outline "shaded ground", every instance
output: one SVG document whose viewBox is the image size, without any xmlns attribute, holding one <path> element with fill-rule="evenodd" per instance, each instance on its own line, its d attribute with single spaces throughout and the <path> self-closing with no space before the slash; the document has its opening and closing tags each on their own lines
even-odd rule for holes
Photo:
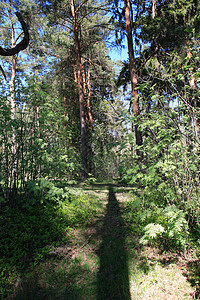
<svg viewBox="0 0 200 300">
<path fill-rule="evenodd" d="M 88 220 L 88 224 L 84 227 L 80 226 L 75 228 L 71 234 L 72 238 L 70 243 L 61 245 L 51 250 L 49 258 L 34 268 L 26 278 L 20 278 L 16 283 L 16 293 L 9 298 L 21 300 L 25 299 L 70 300 L 75 300 L 82 299 L 89 300 L 95 299 L 99 300 L 120 299 L 126 300 L 153 299 L 192 299 L 195 294 L 195 290 L 190 285 L 184 272 L 186 272 L 187 263 L 182 257 L 177 254 L 166 253 L 165 255 L 161 255 L 157 249 L 147 248 L 142 252 L 135 246 L 137 238 L 130 230 L 124 220 L 124 209 L 126 202 L 130 200 L 129 188 L 120 187 L 110 184 L 97 184 L 92 186 L 83 188 L 85 193 L 99 198 L 95 205 L 99 208 L 93 220 Z M 80 194 L 82 189 L 78 189 L 75 192 Z"/>
</svg>

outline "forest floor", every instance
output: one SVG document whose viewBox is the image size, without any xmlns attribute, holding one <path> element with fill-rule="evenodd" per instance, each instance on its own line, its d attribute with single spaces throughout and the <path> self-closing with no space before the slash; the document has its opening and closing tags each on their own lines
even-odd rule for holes
<svg viewBox="0 0 200 300">
<path fill-rule="evenodd" d="M 144 247 L 142 248 L 138 246 L 138 238 L 127 222 L 126 209 L 126 204 L 131 200 L 132 194 L 129 192 L 130 188 L 104 183 L 100 184 L 95 184 L 90 186 L 72 187 L 72 192 L 77 195 L 85 193 L 89 197 L 93 197 L 96 208 L 96 213 L 92 218 L 88 219 L 85 225 L 79 224 L 72 229 L 70 233 L 70 242 L 66 244 L 62 243 L 52 248 L 47 258 L 36 265 L 26 276 L 19 278 L 15 285 L 15 293 L 8 299 L 17 299 L 21 300 L 26 299 L 45 299 L 49 300 L 64 299 L 73 300 L 84 299 L 88 300 L 93 299 L 101 300 L 106 299 L 120 299 L 125 300 L 136 299 L 164 299 L 168 300 L 185 299 L 195 299 L 195 290 L 188 281 L 189 275 L 189 266 L 195 262 L 195 254 L 191 253 L 186 260 L 181 253 L 176 253 L 168 252 L 162 253 L 159 249 L 151 247 Z"/>
</svg>

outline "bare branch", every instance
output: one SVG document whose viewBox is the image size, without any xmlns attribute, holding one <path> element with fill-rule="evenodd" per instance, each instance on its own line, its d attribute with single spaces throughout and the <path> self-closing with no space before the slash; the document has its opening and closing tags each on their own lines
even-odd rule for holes
<svg viewBox="0 0 200 300">
<path fill-rule="evenodd" d="M 22 41 L 13 48 L 8 49 L 2 48 L 0 45 L 0 55 L 5 56 L 10 56 L 14 55 L 27 48 L 27 47 L 29 43 L 29 34 L 26 23 L 24 21 L 20 13 L 18 12 L 16 12 L 16 15 L 18 19 L 21 24 L 24 33 L 24 37 Z"/>
</svg>

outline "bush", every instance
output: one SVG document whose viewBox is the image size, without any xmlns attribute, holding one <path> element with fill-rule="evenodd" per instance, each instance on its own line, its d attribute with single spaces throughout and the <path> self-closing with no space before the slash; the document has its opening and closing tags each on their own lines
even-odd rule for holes
<svg viewBox="0 0 200 300">
<path fill-rule="evenodd" d="M 31 207 L 42 204 L 43 205 L 51 204 L 56 205 L 59 201 L 63 201 L 63 199 L 68 199 L 70 196 L 69 190 L 66 187 L 65 189 L 56 187 L 53 183 L 43 178 L 41 178 L 36 181 L 28 183 L 26 189 L 25 196 L 25 200 L 23 204 L 23 207 Z"/>
</svg>

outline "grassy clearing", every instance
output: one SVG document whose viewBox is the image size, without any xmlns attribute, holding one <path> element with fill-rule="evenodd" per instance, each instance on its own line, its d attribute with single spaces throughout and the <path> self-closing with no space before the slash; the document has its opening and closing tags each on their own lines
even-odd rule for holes
<svg viewBox="0 0 200 300">
<path fill-rule="evenodd" d="M 24 232 L 28 231 L 31 238 L 26 241 L 29 247 L 32 243 L 32 248 L 25 251 L 24 256 L 15 256 L 16 261 L 14 262 L 11 254 L 12 263 L 7 260 L 7 271 L 5 267 L 6 254 L 1 258 L 4 268 L 1 284 L 5 283 L 1 288 L 1 299 L 19 300 L 32 299 L 46 299 L 50 300 L 73 299 L 120 299 L 124 300 L 137 299 L 193 299 L 194 289 L 187 280 L 190 275 L 187 271 L 187 265 L 198 262 L 195 256 L 187 261 L 179 254 L 168 252 L 164 254 L 152 247 L 141 247 L 138 242 L 141 234 L 139 224 L 133 222 L 131 211 L 133 196 L 127 187 L 118 187 L 107 183 L 81 187 L 70 187 L 70 194 L 74 195 L 69 202 L 65 202 L 58 210 L 54 210 L 48 213 L 46 218 L 37 220 L 44 235 L 39 238 L 35 229 L 36 235 L 33 236 L 29 225 L 26 223 L 27 229 L 23 228 Z M 24 245 L 18 245 L 22 251 Z M 15 253 L 20 253 L 19 248 Z M 43 245 L 39 247 L 43 240 Z"/>
</svg>

